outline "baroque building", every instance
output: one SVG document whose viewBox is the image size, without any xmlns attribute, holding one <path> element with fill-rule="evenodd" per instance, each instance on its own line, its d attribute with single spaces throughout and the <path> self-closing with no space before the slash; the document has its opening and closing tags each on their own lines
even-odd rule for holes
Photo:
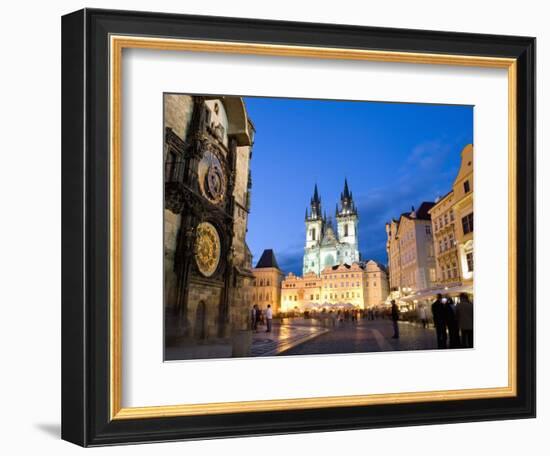
<svg viewBox="0 0 550 456">
<path fill-rule="evenodd" d="M 322 212 L 321 200 L 319 196 L 317 185 L 315 185 L 313 196 L 310 201 L 310 207 L 305 214 L 306 237 L 303 261 L 303 276 L 311 272 L 318 276 L 323 269 L 344 263 L 349 264 L 360 261 L 358 241 L 358 215 L 356 207 L 353 201 L 353 196 L 345 179 L 344 189 L 340 196 L 340 204 L 336 205 L 335 217 L 336 223 L 336 232 L 331 217 L 327 218 L 326 213 Z"/>
<path fill-rule="evenodd" d="M 450 192 L 438 201 L 430 211 L 434 236 L 434 244 L 437 261 L 437 279 L 439 284 L 445 286 L 452 284 L 469 285 L 473 284 L 473 231 L 474 227 L 473 222 L 473 144 L 467 144 L 461 152 L 461 164 Z"/>
<path fill-rule="evenodd" d="M 164 215 L 165 337 L 168 345 L 184 340 L 228 339 L 247 328 L 252 277 L 251 264 L 252 257 L 245 240 L 250 204 L 251 181 L 249 167 L 252 151 L 254 128 L 248 116 L 243 100 L 239 97 L 217 97 L 164 94 L 164 128 L 165 198 Z M 246 347 L 233 347 L 235 357 L 246 351 Z"/>
<path fill-rule="evenodd" d="M 252 305 L 257 305 L 261 310 L 265 310 L 269 304 L 274 314 L 278 314 L 280 310 L 281 294 L 281 285 L 284 275 L 278 264 L 274 253 L 272 249 L 266 249 L 262 254 L 254 269 L 252 269 L 253 278 L 252 289 Z"/>
<path fill-rule="evenodd" d="M 416 211 L 413 207 L 410 212 L 402 213 L 398 220 L 394 219 L 386 224 L 386 230 L 387 238 L 386 247 L 388 258 L 390 280 L 390 291 L 395 293 L 394 297 L 399 297 L 404 294 L 429 288 L 434 285 L 436 280 L 435 261 L 431 219 L 429 211 L 435 204 L 431 202 L 423 202 Z"/>
<path fill-rule="evenodd" d="M 289 273 L 282 282 L 281 301 L 281 312 L 300 311 L 315 309 L 319 310 L 324 309 L 328 310 L 343 307 L 350 307 L 365 309 L 382 305 L 388 296 L 388 282 L 386 270 L 384 266 L 372 260 L 365 262 L 356 262 L 352 264 L 341 264 L 324 268 L 319 276 L 310 271 L 301 277 Z"/>
</svg>

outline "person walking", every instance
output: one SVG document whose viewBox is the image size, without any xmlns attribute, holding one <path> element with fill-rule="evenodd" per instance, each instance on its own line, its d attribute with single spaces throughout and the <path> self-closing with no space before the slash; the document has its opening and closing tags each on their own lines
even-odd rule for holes
<svg viewBox="0 0 550 456">
<path fill-rule="evenodd" d="M 398 308 L 394 299 L 391 302 L 391 318 L 392 320 L 394 333 L 392 337 L 394 339 L 398 339 L 399 337 L 399 325 L 398 327 L 399 313 Z"/>
<path fill-rule="evenodd" d="M 460 332 L 462 347 L 467 348 L 473 348 L 473 304 L 466 293 L 461 293 L 459 297 L 459 302 L 456 307 L 457 321 Z"/>
<path fill-rule="evenodd" d="M 445 309 L 442 296 L 441 294 L 437 294 L 436 299 L 432 304 L 431 310 L 432 310 L 433 319 L 436 332 L 437 343 L 438 349 L 443 349 L 447 348 L 447 339 L 445 317 Z"/>
<path fill-rule="evenodd" d="M 267 327 L 266 332 L 271 332 L 272 330 L 272 322 L 273 314 L 270 303 L 268 304 L 266 312 L 266 323 Z"/>
<path fill-rule="evenodd" d="M 449 335 L 449 348 L 460 348 L 460 341 L 458 325 L 455 306 L 453 301 L 450 297 L 446 296 L 443 300 L 444 301 L 445 317 L 445 323 L 447 327 Z"/>
<path fill-rule="evenodd" d="M 419 319 L 421 320 L 423 327 L 423 328 L 427 328 L 427 312 L 424 304 L 421 304 L 419 308 Z"/>
</svg>

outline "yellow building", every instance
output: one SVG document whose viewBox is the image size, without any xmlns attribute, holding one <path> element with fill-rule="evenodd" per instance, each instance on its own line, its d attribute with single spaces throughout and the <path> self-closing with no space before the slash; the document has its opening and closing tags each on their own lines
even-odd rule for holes
<svg viewBox="0 0 550 456">
<path fill-rule="evenodd" d="M 436 282 L 438 286 L 449 286 L 460 281 L 460 272 L 458 266 L 458 261 L 456 237 L 456 223 L 454 209 L 454 192 L 452 191 L 437 201 L 430 211 L 434 241 L 434 247 L 436 258 L 436 266 L 437 272 Z"/>
<path fill-rule="evenodd" d="M 473 145 L 469 144 L 462 150 L 461 157 L 461 166 L 453 185 L 454 202 L 453 209 L 457 222 L 455 229 L 459 270 L 463 283 L 473 283 L 474 259 L 474 245 L 473 241 L 474 229 L 473 200 L 474 185 L 473 164 Z"/>
<path fill-rule="evenodd" d="M 437 202 L 430 212 L 432 220 L 432 227 L 434 234 L 434 245 L 437 261 L 437 285 L 446 286 L 471 284 L 473 280 L 473 147 L 470 143 L 461 152 L 461 165 L 451 191 Z"/>
<path fill-rule="evenodd" d="M 387 242 L 386 247 L 388 254 L 391 292 L 395 293 L 395 297 L 429 288 L 435 283 L 436 275 L 431 221 L 429 211 L 433 207 L 434 203 L 424 201 L 416 211 L 413 207 L 411 212 L 401 214 L 399 220 L 393 220 L 386 224 Z"/>
<path fill-rule="evenodd" d="M 364 309 L 382 304 L 386 299 L 388 292 L 387 274 L 384 267 L 373 260 L 364 263 L 342 264 L 323 269 L 318 277 L 314 272 L 307 273 L 302 277 L 289 273 L 282 282 L 281 297 L 281 308 L 282 312 L 301 311 L 312 309 L 335 309 L 352 306 L 359 309 Z"/>
<path fill-rule="evenodd" d="M 280 269 L 276 260 L 275 255 L 272 249 L 265 249 L 255 268 L 251 269 L 254 277 L 252 287 L 252 305 L 256 304 L 261 310 L 265 310 L 269 304 L 274 314 L 278 314 L 280 310 L 281 294 L 281 285 L 284 275 Z"/>
</svg>

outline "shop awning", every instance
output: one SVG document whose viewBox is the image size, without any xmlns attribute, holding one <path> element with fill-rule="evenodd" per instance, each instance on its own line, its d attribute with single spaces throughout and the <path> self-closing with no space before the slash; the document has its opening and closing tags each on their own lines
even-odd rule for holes
<svg viewBox="0 0 550 456">
<path fill-rule="evenodd" d="M 461 293 L 466 293 L 473 294 L 473 285 L 459 284 L 461 285 L 457 285 L 449 287 L 441 287 L 418 291 L 418 292 L 399 298 L 399 301 L 410 302 L 417 300 L 426 300 L 435 299 L 438 294 L 454 296 L 458 295 Z"/>
</svg>

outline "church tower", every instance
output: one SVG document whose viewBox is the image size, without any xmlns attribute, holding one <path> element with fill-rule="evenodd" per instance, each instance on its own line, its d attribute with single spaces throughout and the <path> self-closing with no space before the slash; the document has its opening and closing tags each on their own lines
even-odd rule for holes
<svg viewBox="0 0 550 456">
<path fill-rule="evenodd" d="M 323 232 L 323 220 L 321 208 L 321 201 L 319 197 L 317 185 L 315 185 L 314 194 L 310 202 L 310 212 L 306 209 L 305 223 L 306 225 L 306 248 L 309 248 L 319 246 Z"/>
<path fill-rule="evenodd" d="M 313 271 L 319 274 L 319 249 L 324 231 L 324 218 L 322 214 L 321 203 L 316 183 L 314 189 L 314 194 L 310 201 L 310 210 L 306 209 L 305 217 L 306 233 L 306 238 L 303 271 L 304 274 L 310 271 Z"/>
<path fill-rule="evenodd" d="M 352 193 L 349 189 L 347 179 L 345 179 L 344 189 L 341 195 L 340 205 L 336 205 L 336 217 L 339 242 L 349 245 L 342 253 L 340 260 L 343 263 L 352 264 L 353 262 L 360 261 L 358 246 L 358 216 L 357 209 L 354 203 Z"/>
</svg>

